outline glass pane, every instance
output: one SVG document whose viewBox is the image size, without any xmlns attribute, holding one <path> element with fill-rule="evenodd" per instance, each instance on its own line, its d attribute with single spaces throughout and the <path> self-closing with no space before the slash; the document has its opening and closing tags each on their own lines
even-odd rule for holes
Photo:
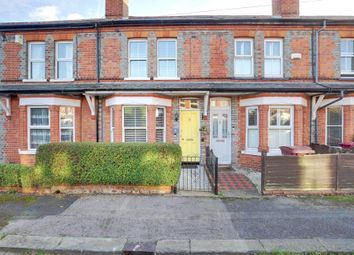
<svg viewBox="0 0 354 255">
<path fill-rule="evenodd" d="M 222 117 L 222 136 L 223 138 L 227 138 L 228 136 L 228 116 L 227 114 L 223 114 Z"/>
<path fill-rule="evenodd" d="M 269 130 L 268 137 L 268 145 L 270 149 L 278 149 L 279 147 L 279 143 L 278 130 Z"/>
<path fill-rule="evenodd" d="M 147 58 L 147 45 L 146 41 L 143 41 L 139 42 L 130 42 L 130 58 L 134 58 L 145 59 Z"/>
<path fill-rule="evenodd" d="M 74 108 L 72 107 L 60 107 L 60 125 L 63 129 L 64 126 L 65 128 L 70 127 L 74 127 Z"/>
<path fill-rule="evenodd" d="M 72 79 L 73 77 L 73 63 L 71 61 L 63 62 L 65 61 L 62 61 L 58 62 L 58 67 L 57 65 L 58 71 L 57 69 L 58 75 L 57 79 Z"/>
<path fill-rule="evenodd" d="M 250 129 L 248 130 L 247 139 L 247 148 L 250 148 L 257 149 L 259 145 L 259 133 L 258 129 Z"/>
<path fill-rule="evenodd" d="M 50 130 L 48 129 L 31 129 L 30 132 L 30 148 L 32 149 L 36 149 L 41 145 L 50 143 Z"/>
<path fill-rule="evenodd" d="M 125 132 L 125 142 L 129 143 L 142 142 L 147 142 L 146 137 L 146 129 L 126 129 Z"/>
<path fill-rule="evenodd" d="M 111 127 L 114 128 L 115 126 L 115 111 L 113 107 L 111 109 Z"/>
<path fill-rule="evenodd" d="M 290 126 L 291 124 L 291 114 L 290 109 L 279 109 L 280 117 L 280 126 Z"/>
<path fill-rule="evenodd" d="M 72 43 L 58 43 L 57 48 L 58 46 L 58 58 L 62 58 L 71 59 L 73 56 L 73 47 Z"/>
<path fill-rule="evenodd" d="M 251 42 L 249 41 L 237 41 L 236 44 L 236 55 L 241 56 L 245 56 L 243 55 L 250 56 L 251 54 Z"/>
<path fill-rule="evenodd" d="M 327 127 L 327 144 L 333 146 L 338 146 L 342 141 L 342 127 Z"/>
<path fill-rule="evenodd" d="M 327 109 L 327 125 L 342 125 L 342 108 L 340 107 L 331 107 Z"/>
<path fill-rule="evenodd" d="M 214 99 L 212 100 L 211 101 L 211 107 L 214 108 L 225 108 L 230 106 L 230 102 L 229 100 L 221 99 Z"/>
<path fill-rule="evenodd" d="M 156 132 L 156 142 L 164 142 L 164 130 L 162 129 L 157 129 Z"/>
<path fill-rule="evenodd" d="M 250 58 L 236 58 L 235 65 L 236 75 L 244 76 L 248 75 L 248 76 L 252 75 L 252 59 Z"/>
<path fill-rule="evenodd" d="M 291 130 L 289 129 L 270 129 L 269 132 L 268 144 L 271 149 L 279 149 L 280 146 L 290 146 L 291 144 Z"/>
<path fill-rule="evenodd" d="M 73 142 L 73 129 L 61 129 L 61 142 Z"/>
<path fill-rule="evenodd" d="M 31 108 L 30 119 L 31 117 L 30 122 L 31 126 L 49 126 L 49 112 L 48 108 Z"/>
<path fill-rule="evenodd" d="M 349 55 L 354 54 L 354 41 L 352 40 L 342 40 L 341 43 L 341 54 L 344 55 Z"/>
<path fill-rule="evenodd" d="M 268 76 L 280 76 L 281 74 L 281 60 L 279 59 L 265 59 L 265 75 Z"/>
<path fill-rule="evenodd" d="M 165 125 L 165 113 L 164 108 L 157 108 L 156 111 L 156 127 L 164 127 Z"/>
<path fill-rule="evenodd" d="M 39 60 L 44 60 L 45 58 L 45 45 L 43 44 L 32 44 L 30 45 L 31 53 L 31 59 L 34 60 L 34 59 Z"/>
<path fill-rule="evenodd" d="M 158 58 L 176 58 L 176 41 L 159 41 L 158 44 Z"/>
<path fill-rule="evenodd" d="M 212 118 L 213 134 L 213 138 L 218 138 L 218 115 L 216 114 L 214 114 Z"/>
<path fill-rule="evenodd" d="M 180 108 L 189 109 L 197 109 L 199 108 L 199 104 L 197 99 L 181 99 L 180 102 Z"/>
<path fill-rule="evenodd" d="M 248 109 L 248 126 L 258 126 L 258 110 L 256 109 Z"/>
<path fill-rule="evenodd" d="M 277 118 L 277 109 L 271 109 L 270 112 L 270 125 L 272 126 L 276 126 L 278 125 Z"/>
<path fill-rule="evenodd" d="M 127 127 L 146 127 L 146 108 L 144 107 L 125 107 L 124 110 L 124 126 Z"/>
<path fill-rule="evenodd" d="M 45 78 L 45 63 L 43 62 L 32 62 L 31 65 L 31 79 L 36 80 L 44 80 Z"/>
<path fill-rule="evenodd" d="M 283 130 L 285 129 L 282 129 L 278 131 L 279 137 L 279 142 L 278 147 L 283 146 L 291 146 L 291 130 L 289 129 Z"/>
<path fill-rule="evenodd" d="M 159 77 L 175 77 L 177 76 L 176 69 L 177 68 L 176 61 L 174 60 L 159 60 Z"/>
<path fill-rule="evenodd" d="M 280 42 L 276 42 L 272 41 L 273 42 L 266 42 L 265 52 L 266 57 L 280 57 L 281 55 L 281 51 L 280 44 L 281 46 Z"/>
<path fill-rule="evenodd" d="M 147 61 L 145 60 L 141 60 L 137 61 L 135 60 L 130 62 L 130 77 L 147 77 Z"/>
</svg>

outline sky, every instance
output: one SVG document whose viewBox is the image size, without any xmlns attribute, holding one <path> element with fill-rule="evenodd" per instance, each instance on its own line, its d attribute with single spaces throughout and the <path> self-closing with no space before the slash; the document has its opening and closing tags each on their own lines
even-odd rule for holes
<svg viewBox="0 0 354 255">
<path fill-rule="evenodd" d="M 271 15 L 271 0 L 129 0 L 130 6 L 129 11 L 131 16 L 149 16 L 172 15 Z M 47 21 L 56 20 L 100 18 L 104 18 L 104 4 L 105 0 L 0 0 L 0 22 Z M 354 15 L 354 0 L 300 0 L 301 5 L 300 14 L 305 16 L 312 15 Z"/>
</svg>

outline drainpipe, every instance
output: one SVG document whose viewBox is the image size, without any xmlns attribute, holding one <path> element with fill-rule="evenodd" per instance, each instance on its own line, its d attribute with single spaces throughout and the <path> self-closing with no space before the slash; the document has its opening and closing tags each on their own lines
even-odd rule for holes
<svg viewBox="0 0 354 255">
<path fill-rule="evenodd" d="M 96 77 L 97 83 L 100 83 L 100 37 L 99 24 L 97 23 L 95 24 L 96 32 Z"/>
</svg>

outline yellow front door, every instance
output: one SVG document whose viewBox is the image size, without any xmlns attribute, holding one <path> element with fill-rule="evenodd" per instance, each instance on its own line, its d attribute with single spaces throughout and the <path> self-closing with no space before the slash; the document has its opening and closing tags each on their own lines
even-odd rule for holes
<svg viewBox="0 0 354 255">
<path fill-rule="evenodd" d="M 199 144 L 200 137 L 199 128 L 200 122 L 199 124 L 200 113 L 199 111 L 187 110 L 180 110 L 180 145 L 182 149 L 182 155 L 185 157 L 200 157 L 200 142 Z"/>
</svg>

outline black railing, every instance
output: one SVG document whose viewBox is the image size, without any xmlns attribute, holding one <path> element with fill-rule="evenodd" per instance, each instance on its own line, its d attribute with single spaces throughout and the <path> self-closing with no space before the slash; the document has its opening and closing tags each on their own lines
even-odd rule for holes
<svg viewBox="0 0 354 255">
<path fill-rule="evenodd" d="M 206 149 L 206 167 L 205 167 L 209 180 L 209 181 L 212 186 L 213 190 L 216 195 L 218 195 L 218 159 L 215 155 L 213 151 L 208 146 Z"/>
</svg>

